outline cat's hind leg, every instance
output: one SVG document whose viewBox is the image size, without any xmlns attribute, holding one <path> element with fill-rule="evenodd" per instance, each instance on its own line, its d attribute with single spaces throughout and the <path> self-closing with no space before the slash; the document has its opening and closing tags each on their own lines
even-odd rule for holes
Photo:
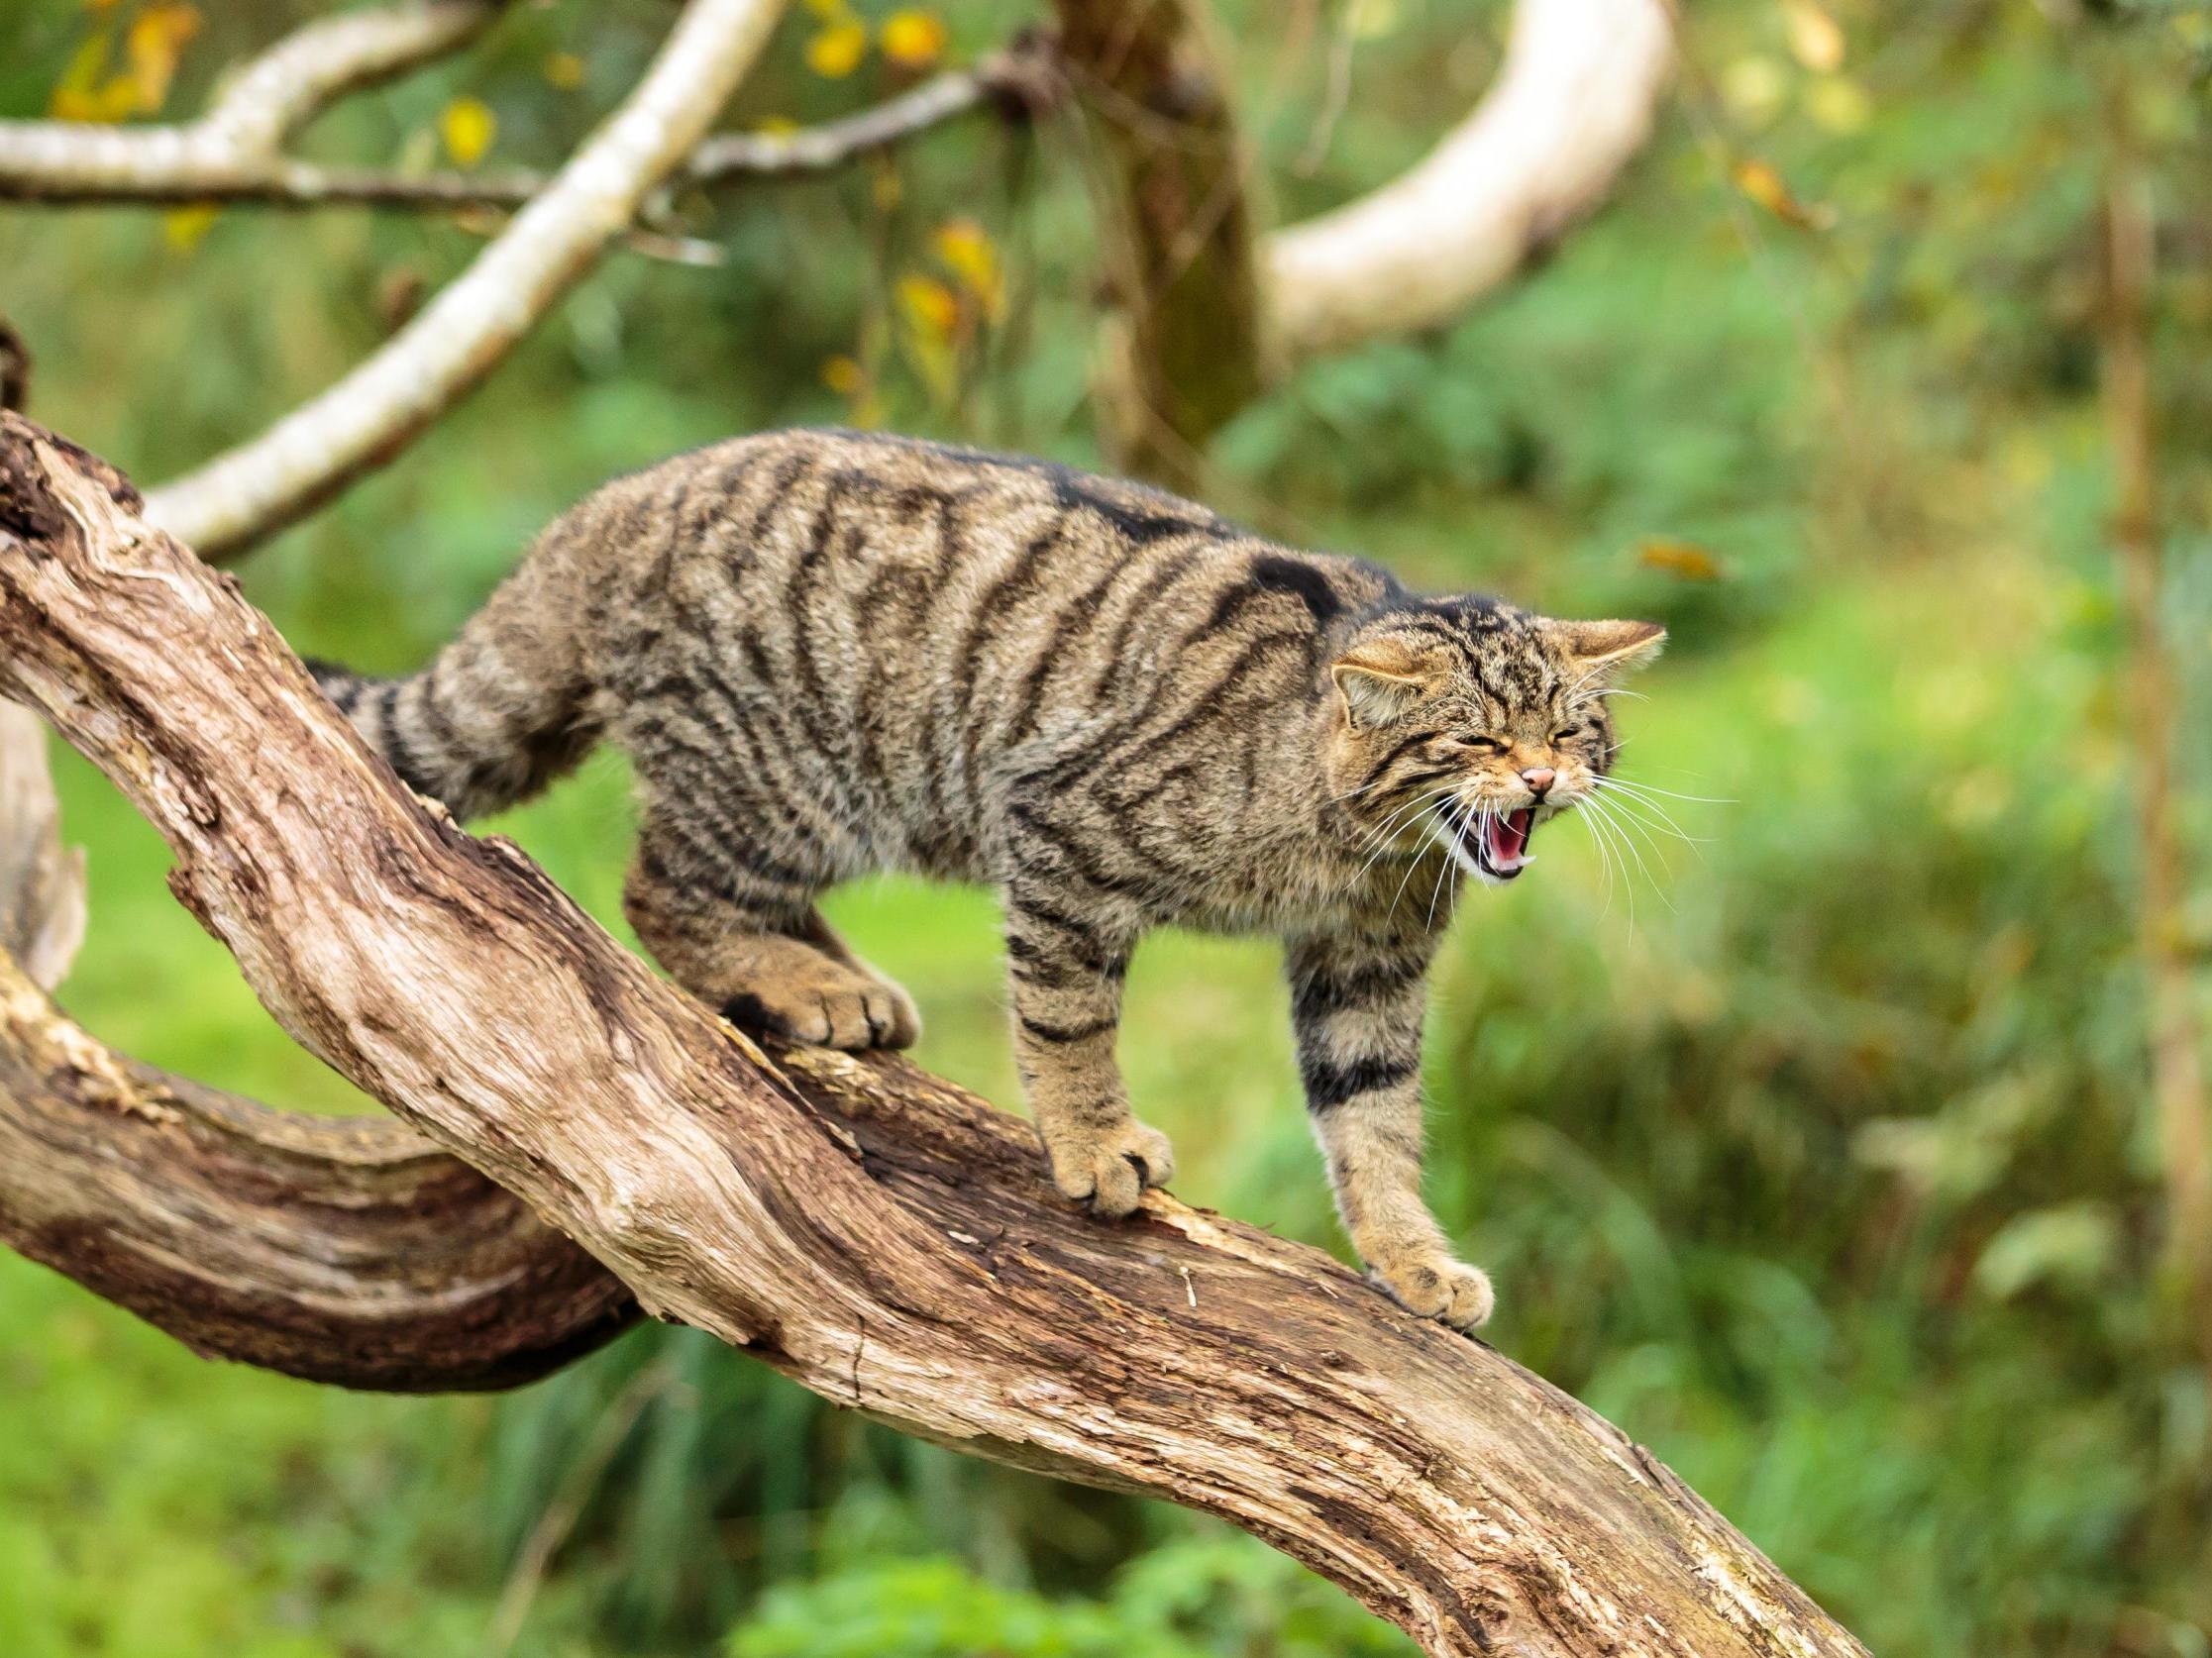
<svg viewBox="0 0 2212 1658">
<path fill-rule="evenodd" d="M 809 1044 L 845 1049 L 905 1048 L 919 1035 L 919 1015 L 906 992 L 854 956 L 820 916 L 813 901 L 827 881 L 720 847 L 701 845 L 695 829 L 675 827 L 648 814 L 624 892 L 624 911 L 644 946 L 680 984 L 740 1026 Z"/>
</svg>

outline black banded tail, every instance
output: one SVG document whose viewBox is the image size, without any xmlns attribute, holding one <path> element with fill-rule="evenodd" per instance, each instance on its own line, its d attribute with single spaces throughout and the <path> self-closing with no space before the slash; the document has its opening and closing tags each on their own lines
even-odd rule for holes
<svg viewBox="0 0 2212 1658">
<path fill-rule="evenodd" d="M 570 605 L 563 603 L 542 558 L 532 558 L 510 578 L 425 671 L 407 677 L 381 678 L 361 675 L 336 665 L 310 660 L 306 664 L 318 685 L 411 788 L 442 803 L 464 821 L 527 799 L 581 761 L 601 734 Z"/>
</svg>

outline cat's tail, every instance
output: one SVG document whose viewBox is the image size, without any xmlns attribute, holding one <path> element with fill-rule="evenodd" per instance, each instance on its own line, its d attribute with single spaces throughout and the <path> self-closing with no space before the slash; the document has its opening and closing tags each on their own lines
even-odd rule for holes
<svg viewBox="0 0 2212 1658">
<path fill-rule="evenodd" d="M 461 820 L 480 816 L 527 798 L 580 762 L 602 732 L 583 659 L 580 595 L 554 531 L 425 670 L 410 676 L 375 679 L 312 658 L 306 665 L 319 686 L 413 790 L 440 801 Z"/>
</svg>

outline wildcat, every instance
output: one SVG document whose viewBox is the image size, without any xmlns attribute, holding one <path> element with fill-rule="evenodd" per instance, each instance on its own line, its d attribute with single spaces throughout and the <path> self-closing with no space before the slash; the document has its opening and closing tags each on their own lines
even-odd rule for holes
<svg viewBox="0 0 2212 1658">
<path fill-rule="evenodd" d="M 1552 621 L 1483 597 L 1419 598 L 1373 565 L 1280 547 L 1165 493 L 1045 464 L 869 433 L 794 430 L 732 440 L 609 483 L 557 521 L 452 645 L 416 676 L 376 681 L 317 664 L 318 682 L 408 784 L 467 818 L 528 796 L 607 737 L 632 757 L 643 816 L 624 905 L 640 939 L 678 983 L 742 1025 L 836 1048 L 902 1047 L 919 1031 L 913 1001 L 845 947 L 814 908 L 832 883 L 887 869 L 993 883 L 1002 895 L 1016 1057 L 1059 1192 L 1118 1217 L 1173 1174 L 1169 1141 L 1131 1114 L 1113 1054 L 1124 972 L 1141 933 L 1168 924 L 1283 937 L 1304 1088 L 1346 1229 L 1375 1278 L 1411 1310 L 1472 1329 L 1493 1307 L 1487 1276 L 1457 1261 L 1421 1196 L 1420 1054 L 1426 969 L 1460 881 L 1518 879 L 1535 830 L 1596 788 L 1618 750 L 1606 694 L 1615 675 L 1653 655 L 1664 636 L 1653 623 Z"/>
</svg>

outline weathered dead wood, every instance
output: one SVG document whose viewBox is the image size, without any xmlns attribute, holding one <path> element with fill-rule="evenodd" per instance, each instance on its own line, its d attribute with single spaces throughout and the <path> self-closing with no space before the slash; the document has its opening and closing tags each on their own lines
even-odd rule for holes
<svg viewBox="0 0 2212 1658">
<path fill-rule="evenodd" d="M 318 1119 L 281 1113 L 115 1056 L 59 1014 L 12 963 L 0 958 L 0 1238 L 24 1255 L 59 1270 L 200 1352 L 317 1381 L 384 1392 L 438 1392 L 508 1388 L 541 1377 L 598 1346 L 635 1320 L 635 1300 L 618 1281 L 510 1194 L 402 1124 L 383 1119 Z"/>
<path fill-rule="evenodd" d="M 509 1388 L 557 1369 L 635 1322 L 635 1300 L 618 1281 L 515 1197 L 403 1125 L 384 1118 L 340 1120 L 281 1113 L 115 1055 L 61 1014 L 45 993 L 61 978 L 84 928 L 83 860 L 61 846 L 42 721 L 26 708 L 0 701 L 0 1241 L 58 1269 L 199 1351 L 317 1381 L 389 1392 Z"/>
<path fill-rule="evenodd" d="M 277 1019 L 347 1076 L 575 1236 L 657 1312 L 713 1331 L 830 1399 L 953 1447 L 1075 1480 L 1145 1493 L 1228 1518 L 1331 1578 L 1437 1654 L 1843 1655 L 1863 1650 L 1670 1473 L 1590 1411 L 1482 1345 L 1407 1315 L 1328 1258 L 1154 1193 L 1130 1224 L 1102 1226 L 1052 1195 L 1027 1127 L 901 1062 L 756 1049 L 625 954 L 511 845 L 472 838 L 413 798 L 317 694 L 287 648 L 230 584 L 145 523 L 113 474 L 15 416 L 0 416 L 0 688 L 33 704 L 109 774 L 172 844 L 175 892 L 229 948 Z"/>
</svg>

